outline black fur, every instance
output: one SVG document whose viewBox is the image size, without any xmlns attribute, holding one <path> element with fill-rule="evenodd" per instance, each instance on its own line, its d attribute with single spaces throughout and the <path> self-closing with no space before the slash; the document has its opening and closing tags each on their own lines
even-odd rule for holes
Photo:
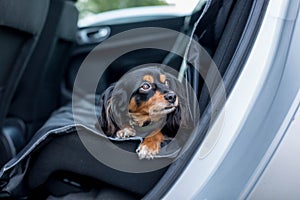
<svg viewBox="0 0 300 200">
<path fill-rule="evenodd" d="M 174 137 L 176 133 L 180 126 L 187 128 L 189 128 L 189 124 L 191 120 L 190 115 L 188 111 L 188 103 L 186 100 L 186 93 L 182 84 L 172 75 L 161 70 L 161 69 L 154 67 L 149 68 L 145 68 L 130 72 L 126 74 L 121 78 L 119 82 L 113 84 L 109 87 L 102 93 L 101 98 L 99 102 L 99 112 L 99 124 L 104 133 L 109 136 L 114 136 L 121 126 L 125 125 L 129 125 L 128 106 L 131 97 L 139 95 L 140 101 L 143 101 L 149 99 L 151 94 L 145 95 L 144 96 L 137 93 L 137 90 L 143 82 L 142 77 L 147 74 L 155 75 L 160 74 L 165 74 L 169 82 L 169 86 L 168 90 L 174 91 L 179 99 L 179 106 L 173 112 L 168 114 L 167 117 L 166 123 L 162 130 L 163 134 L 169 137 Z"/>
</svg>

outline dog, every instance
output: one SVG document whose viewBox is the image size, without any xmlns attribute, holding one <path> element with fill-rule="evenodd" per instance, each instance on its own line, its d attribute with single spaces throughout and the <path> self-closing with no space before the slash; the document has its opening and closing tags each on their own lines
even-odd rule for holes
<svg viewBox="0 0 300 200">
<path fill-rule="evenodd" d="M 146 134 L 142 142 L 136 150 L 137 155 L 141 159 L 153 159 L 158 153 L 164 141 L 174 138 L 180 126 L 187 127 L 190 117 L 188 113 L 187 104 L 183 84 L 177 80 L 175 76 L 170 73 L 168 73 L 157 67 L 148 67 L 131 71 L 126 74 L 117 82 L 108 87 L 102 94 L 100 100 L 98 126 L 107 136 L 119 138 L 126 138 L 135 136 L 147 129 Z"/>
</svg>

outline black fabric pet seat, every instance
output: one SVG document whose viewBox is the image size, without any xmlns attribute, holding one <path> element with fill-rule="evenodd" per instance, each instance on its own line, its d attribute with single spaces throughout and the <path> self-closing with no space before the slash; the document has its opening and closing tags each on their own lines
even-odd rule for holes
<svg viewBox="0 0 300 200">
<path fill-rule="evenodd" d="M 39 131 L 34 136 L 25 148 L 2 168 L 0 175 L 2 180 L 10 180 L 3 187 L 3 191 L 11 193 L 24 184 L 24 178 L 28 187 L 32 189 L 39 187 L 46 182 L 51 175 L 58 171 L 66 171 L 87 176 L 92 177 L 101 181 L 140 195 L 145 195 L 148 190 L 150 190 L 163 174 L 167 167 L 179 154 L 181 147 L 176 138 L 163 145 L 158 155 L 153 160 L 140 160 L 135 151 L 142 140 L 142 135 L 136 134 L 138 136 L 121 139 L 113 137 L 108 137 L 100 130 L 96 128 L 97 120 L 96 106 L 94 104 L 94 99 L 100 98 L 91 95 L 69 104 L 56 111 Z"/>
</svg>

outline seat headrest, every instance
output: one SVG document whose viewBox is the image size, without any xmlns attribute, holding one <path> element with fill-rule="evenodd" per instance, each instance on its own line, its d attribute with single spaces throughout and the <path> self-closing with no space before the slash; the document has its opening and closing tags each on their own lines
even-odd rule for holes
<svg viewBox="0 0 300 200">
<path fill-rule="evenodd" d="M 0 1 L 0 26 L 4 26 L 27 32 L 33 34 L 40 32 L 45 22 L 49 7 L 49 0 L 9 0 L 5 1 Z"/>
</svg>

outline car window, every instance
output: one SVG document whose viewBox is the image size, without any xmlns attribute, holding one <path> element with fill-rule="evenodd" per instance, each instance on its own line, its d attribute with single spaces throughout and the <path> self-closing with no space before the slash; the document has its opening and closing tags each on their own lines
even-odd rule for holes
<svg viewBox="0 0 300 200">
<path fill-rule="evenodd" d="M 95 25 L 129 23 L 127 22 L 144 21 L 160 18 L 165 18 L 177 16 L 182 16 L 189 15 L 193 10 L 197 4 L 201 0 L 134 0 L 109 0 L 111 1 L 103 0 L 78 0 L 76 5 L 80 13 L 79 18 L 78 26 L 83 27 Z"/>
</svg>

